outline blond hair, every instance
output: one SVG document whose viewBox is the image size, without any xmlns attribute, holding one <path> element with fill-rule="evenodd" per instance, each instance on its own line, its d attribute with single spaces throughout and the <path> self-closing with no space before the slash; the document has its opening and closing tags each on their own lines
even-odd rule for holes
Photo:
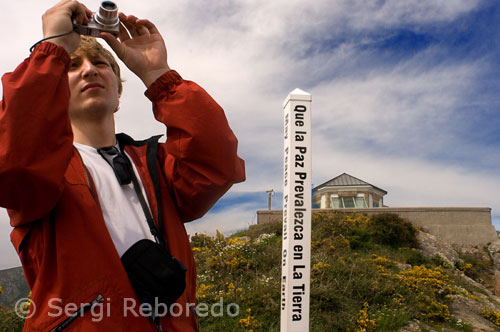
<svg viewBox="0 0 500 332">
<path fill-rule="evenodd" d="M 109 63 L 114 73 L 117 78 L 119 95 L 121 95 L 123 88 L 122 84 L 123 80 L 121 78 L 120 72 L 120 68 L 114 57 L 111 52 L 104 48 L 95 38 L 87 36 L 81 36 L 81 43 L 79 47 L 71 54 L 71 59 L 84 56 L 91 59 L 100 56 L 104 57 Z"/>
</svg>

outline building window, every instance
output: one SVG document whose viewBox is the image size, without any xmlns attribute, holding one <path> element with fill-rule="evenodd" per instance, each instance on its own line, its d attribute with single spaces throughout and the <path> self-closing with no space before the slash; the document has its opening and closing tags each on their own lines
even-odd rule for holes
<svg viewBox="0 0 500 332">
<path fill-rule="evenodd" d="M 365 199 L 363 195 L 359 195 L 356 197 L 355 204 L 356 202 L 356 207 L 361 208 L 367 208 L 367 204 Z"/>
<path fill-rule="evenodd" d="M 330 202 L 331 202 L 330 207 L 333 208 L 340 208 L 340 200 L 338 196 L 336 195 L 334 196 L 332 196 Z"/>
<path fill-rule="evenodd" d="M 361 195 L 356 197 L 352 196 L 338 197 L 332 196 L 331 199 L 331 208 L 366 208 L 367 204 L 365 199 L 363 195 Z"/>
<path fill-rule="evenodd" d="M 343 205 L 342 207 L 345 208 L 355 208 L 356 206 L 355 201 L 356 203 L 356 201 L 355 197 L 341 197 Z"/>
</svg>

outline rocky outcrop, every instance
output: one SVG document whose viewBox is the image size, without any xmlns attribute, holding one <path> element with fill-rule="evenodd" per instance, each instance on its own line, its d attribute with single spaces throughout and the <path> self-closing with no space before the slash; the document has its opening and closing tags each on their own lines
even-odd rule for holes
<svg viewBox="0 0 500 332">
<path fill-rule="evenodd" d="M 488 248 L 488 250 L 492 260 L 494 268 L 494 283 L 493 290 L 496 295 L 500 296 L 500 239 L 491 244 Z"/>
<path fill-rule="evenodd" d="M 488 297 L 481 294 L 476 294 L 474 296 L 479 296 L 479 300 L 457 295 L 453 298 L 450 308 L 454 318 L 467 323 L 473 327 L 475 332 L 483 331 L 482 332 L 496 331 L 495 325 L 481 316 L 481 313 L 485 308 L 496 311 L 500 310 L 500 306 L 492 304 Z"/>
<path fill-rule="evenodd" d="M 473 327 L 473 332 L 480 332 L 499 331 L 498 327 L 480 315 L 485 309 L 500 312 L 500 240 L 495 241 L 488 246 L 483 247 L 473 246 L 457 246 L 444 242 L 435 236 L 419 230 L 417 237 L 420 245 L 420 249 L 423 254 L 428 257 L 439 257 L 448 267 L 453 268 L 456 278 L 470 285 L 475 291 L 471 292 L 466 292 L 462 295 L 453 295 L 449 308 L 453 318 L 459 322 L 463 322 Z M 483 275 L 479 276 L 474 279 L 466 275 L 467 265 L 462 258 L 465 254 L 471 257 L 475 257 L 482 262 L 488 262 L 489 267 L 487 271 L 483 271 Z M 399 331 L 401 332 L 420 331 L 421 323 L 413 322 Z M 434 331 L 433 329 L 425 327 L 428 331 Z M 446 331 L 455 331 L 452 329 L 446 329 Z"/>
<path fill-rule="evenodd" d="M 429 233 L 419 231 L 417 235 L 417 239 L 420 245 L 421 250 L 424 255 L 428 257 L 432 257 L 437 256 L 441 258 L 445 263 L 452 267 L 459 261 L 459 255 L 456 250 L 453 246 L 440 240 L 435 236 Z"/>
</svg>

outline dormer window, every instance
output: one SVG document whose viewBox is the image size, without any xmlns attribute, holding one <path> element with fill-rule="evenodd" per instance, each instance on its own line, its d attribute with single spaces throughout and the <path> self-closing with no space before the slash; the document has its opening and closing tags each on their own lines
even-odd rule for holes
<svg viewBox="0 0 500 332">
<path fill-rule="evenodd" d="M 352 209 L 380 207 L 384 206 L 383 202 L 383 198 L 387 193 L 386 191 L 348 174 L 344 173 L 314 188 L 313 193 L 313 206 L 323 209 L 334 208 L 354 208 Z"/>
<path fill-rule="evenodd" d="M 359 194 L 356 196 L 344 196 L 332 195 L 331 198 L 331 205 L 329 205 L 333 208 L 366 208 L 367 204 L 365 198 L 363 194 Z"/>
</svg>

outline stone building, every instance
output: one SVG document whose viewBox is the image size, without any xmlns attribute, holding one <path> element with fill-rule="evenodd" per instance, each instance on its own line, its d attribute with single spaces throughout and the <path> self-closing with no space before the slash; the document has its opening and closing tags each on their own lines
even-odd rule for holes
<svg viewBox="0 0 500 332">
<path fill-rule="evenodd" d="M 388 193 L 384 190 L 348 174 L 344 173 L 318 186 L 313 189 L 313 212 L 325 210 L 349 213 L 360 213 L 364 215 L 371 216 L 383 213 L 394 213 L 409 221 L 424 231 L 447 243 L 462 246 L 482 246 L 490 244 L 498 240 L 498 235 L 492 223 L 491 216 L 491 208 L 487 207 L 390 207 L 384 206 L 384 196 Z M 257 215 L 257 224 L 272 222 L 283 222 L 283 210 L 258 210 Z"/>
<path fill-rule="evenodd" d="M 346 173 L 344 173 L 318 186 L 313 189 L 313 206 L 322 209 L 331 208 L 371 208 L 384 207 L 383 198 L 387 193 L 386 191 L 373 185 Z"/>
</svg>

